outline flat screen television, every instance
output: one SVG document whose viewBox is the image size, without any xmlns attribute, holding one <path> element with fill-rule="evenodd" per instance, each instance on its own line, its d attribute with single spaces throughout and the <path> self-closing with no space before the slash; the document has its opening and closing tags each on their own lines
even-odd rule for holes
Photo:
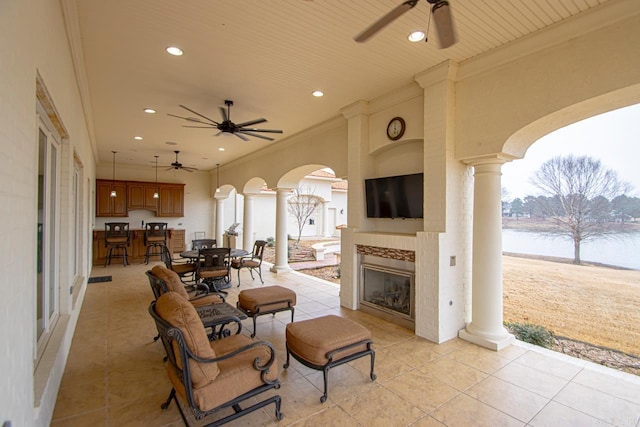
<svg viewBox="0 0 640 427">
<path fill-rule="evenodd" d="M 412 174 L 396 176 L 365 179 L 365 194 L 368 218 L 423 218 L 423 197 L 424 177 L 423 173 Z"/>
</svg>

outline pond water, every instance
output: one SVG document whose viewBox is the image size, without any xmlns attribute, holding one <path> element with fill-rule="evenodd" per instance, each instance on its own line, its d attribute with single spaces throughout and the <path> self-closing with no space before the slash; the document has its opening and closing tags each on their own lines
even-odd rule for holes
<svg viewBox="0 0 640 427">
<path fill-rule="evenodd" d="M 640 270 L 640 232 L 633 232 L 614 235 L 581 243 L 581 260 Z M 502 248 L 504 252 L 510 252 L 514 253 L 551 256 L 573 259 L 573 243 L 569 238 L 557 236 L 547 233 L 542 233 L 508 229 L 503 229 L 502 234 Z"/>
</svg>

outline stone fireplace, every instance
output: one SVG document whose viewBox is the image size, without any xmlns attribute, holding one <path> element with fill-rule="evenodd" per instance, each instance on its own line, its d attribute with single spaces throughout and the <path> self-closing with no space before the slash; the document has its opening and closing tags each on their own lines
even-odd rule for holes
<svg viewBox="0 0 640 427">
<path fill-rule="evenodd" d="M 410 251 L 361 245 L 357 245 L 359 275 L 358 298 L 360 310 L 407 328 L 414 330 L 415 312 L 415 253 Z"/>
</svg>

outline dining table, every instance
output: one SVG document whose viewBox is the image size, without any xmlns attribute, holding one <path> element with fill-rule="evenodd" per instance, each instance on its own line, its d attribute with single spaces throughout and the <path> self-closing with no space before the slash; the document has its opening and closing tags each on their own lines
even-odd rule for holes
<svg viewBox="0 0 640 427">
<path fill-rule="evenodd" d="M 196 250 L 190 250 L 181 252 L 180 255 L 183 258 L 189 259 L 193 262 L 196 262 L 199 257 L 199 250 L 195 249 Z M 229 258 L 234 259 L 232 258 L 237 258 L 249 255 L 249 252 L 243 249 L 231 248 Z M 222 290 L 231 287 L 231 282 L 227 283 L 221 283 L 217 285 L 217 289 Z"/>
<path fill-rule="evenodd" d="M 234 258 L 241 257 L 249 255 L 249 252 L 243 249 L 232 248 L 230 251 L 230 258 Z M 196 248 L 195 250 L 190 250 L 181 252 L 180 255 L 183 258 L 191 259 L 195 259 L 199 258 L 199 252 Z"/>
</svg>

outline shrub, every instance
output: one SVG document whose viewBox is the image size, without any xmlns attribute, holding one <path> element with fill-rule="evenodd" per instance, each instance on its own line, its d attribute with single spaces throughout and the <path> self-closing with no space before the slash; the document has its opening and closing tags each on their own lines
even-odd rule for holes
<svg viewBox="0 0 640 427">
<path fill-rule="evenodd" d="M 273 247 L 275 244 L 275 238 L 273 237 L 268 237 L 266 238 L 267 246 L 269 247 Z"/>
<path fill-rule="evenodd" d="M 518 339 L 525 342 L 547 348 L 551 348 L 554 342 L 554 337 L 553 332 L 541 326 L 527 323 L 523 324 L 515 322 L 513 323 L 505 322 L 505 327 Z"/>
</svg>

